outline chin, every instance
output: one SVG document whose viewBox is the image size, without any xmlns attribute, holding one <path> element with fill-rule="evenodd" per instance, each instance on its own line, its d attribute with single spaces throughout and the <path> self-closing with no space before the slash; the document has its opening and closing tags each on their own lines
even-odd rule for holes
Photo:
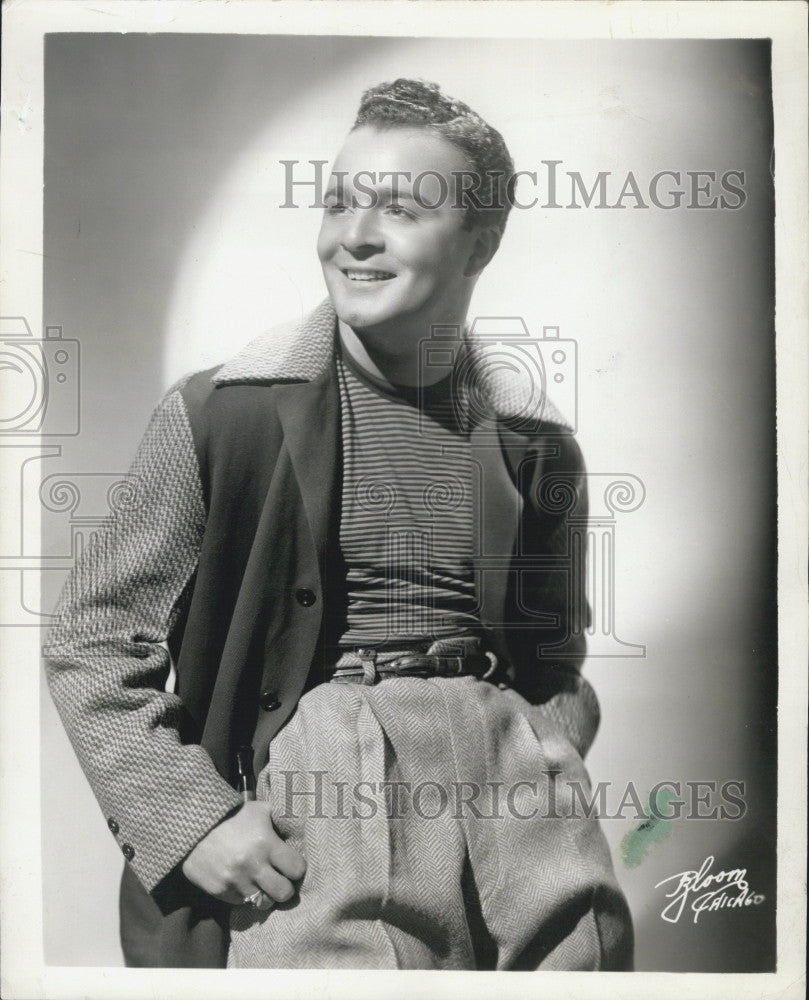
<svg viewBox="0 0 809 1000">
<path fill-rule="evenodd" d="M 395 315 L 390 310 L 374 306 L 369 303 L 360 303 L 353 301 L 351 297 L 338 293 L 331 295 L 331 300 L 339 319 L 353 329 L 371 328 L 395 319 Z"/>
<path fill-rule="evenodd" d="M 370 326 L 376 325 L 379 321 L 378 316 L 374 312 L 351 303 L 343 303 L 333 297 L 332 301 L 339 319 L 353 329 L 361 329 Z"/>
</svg>

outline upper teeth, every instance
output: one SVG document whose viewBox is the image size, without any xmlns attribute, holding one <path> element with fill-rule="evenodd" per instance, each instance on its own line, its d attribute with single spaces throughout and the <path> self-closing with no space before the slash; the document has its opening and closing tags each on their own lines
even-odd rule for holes
<svg viewBox="0 0 809 1000">
<path fill-rule="evenodd" d="M 377 280 L 386 280 L 394 277 L 393 273 L 381 271 L 372 271 L 346 270 L 346 275 L 352 280 L 368 281 Z"/>
</svg>

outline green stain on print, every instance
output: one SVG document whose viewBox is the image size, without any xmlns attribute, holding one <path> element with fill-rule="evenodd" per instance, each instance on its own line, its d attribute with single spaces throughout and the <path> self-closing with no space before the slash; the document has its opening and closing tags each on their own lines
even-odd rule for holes
<svg viewBox="0 0 809 1000">
<path fill-rule="evenodd" d="M 646 856 L 651 844 L 661 842 L 671 835 L 671 820 L 662 817 L 667 814 L 667 807 L 673 802 L 678 801 L 671 789 L 661 789 L 656 796 L 650 795 L 646 817 L 636 828 L 625 835 L 621 843 L 621 852 L 625 867 L 632 868 L 639 866 Z"/>
</svg>

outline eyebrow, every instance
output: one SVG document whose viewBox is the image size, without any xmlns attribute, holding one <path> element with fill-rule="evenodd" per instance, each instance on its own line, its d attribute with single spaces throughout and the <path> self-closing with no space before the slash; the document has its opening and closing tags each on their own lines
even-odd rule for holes
<svg viewBox="0 0 809 1000">
<path fill-rule="evenodd" d="M 379 188 L 374 188 L 377 197 L 391 196 L 396 195 L 397 200 L 408 201 L 418 205 L 418 203 L 412 194 L 401 190 L 395 191 L 391 185 L 386 185 Z M 344 188 L 345 184 L 338 185 L 331 183 L 324 194 L 324 198 L 326 198 L 337 195 L 339 188 Z M 367 191 L 356 192 L 361 197 L 367 197 Z"/>
</svg>

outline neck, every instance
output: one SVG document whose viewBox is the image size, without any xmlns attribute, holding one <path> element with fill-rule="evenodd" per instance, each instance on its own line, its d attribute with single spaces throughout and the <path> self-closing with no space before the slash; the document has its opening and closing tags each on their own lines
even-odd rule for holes
<svg viewBox="0 0 809 1000">
<path fill-rule="evenodd" d="M 338 326 L 341 346 L 358 366 L 373 376 L 395 386 L 407 387 L 428 386 L 436 383 L 450 374 L 453 368 L 454 359 L 446 364 L 433 364 L 425 365 L 419 339 L 393 334 L 377 337 L 371 332 L 362 330 L 358 331 L 338 319 Z M 441 323 L 463 329 L 465 316 L 450 323 Z"/>
</svg>

